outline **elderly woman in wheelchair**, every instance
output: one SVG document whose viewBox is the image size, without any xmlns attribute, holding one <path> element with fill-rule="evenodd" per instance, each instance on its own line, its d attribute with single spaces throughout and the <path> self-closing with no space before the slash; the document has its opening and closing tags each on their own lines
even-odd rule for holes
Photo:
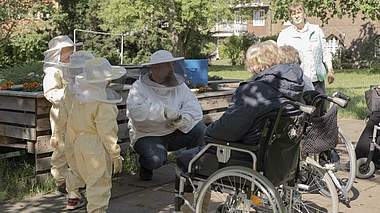
<svg viewBox="0 0 380 213">
<path fill-rule="evenodd" d="M 217 121 L 208 126 L 205 140 L 206 146 L 184 151 L 177 159 L 177 170 L 175 204 L 175 212 L 181 212 L 182 205 L 193 211 L 198 212 L 291 212 L 287 209 L 303 212 L 306 208 L 306 203 L 296 202 L 300 194 L 294 192 L 298 174 L 300 170 L 300 143 L 305 127 L 306 113 L 310 114 L 315 108 L 301 104 L 304 84 L 302 71 L 298 64 L 281 64 L 279 48 L 272 40 L 252 45 L 246 52 L 246 64 L 248 71 L 256 75 L 238 87 L 232 99 L 232 104 Z M 186 199 L 185 193 L 193 193 L 193 199 Z M 310 191 L 310 185 L 303 187 Z M 313 204 L 314 212 L 317 205 Z M 297 187 L 296 192 L 301 192 Z"/>
</svg>

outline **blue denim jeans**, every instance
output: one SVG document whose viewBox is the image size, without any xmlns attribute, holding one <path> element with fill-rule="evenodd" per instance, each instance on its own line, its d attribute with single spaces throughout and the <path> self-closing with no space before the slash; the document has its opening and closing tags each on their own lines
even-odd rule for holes
<svg viewBox="0 0 380 213">
<path fill-rule="evenodd" d="M 134 146 L 134 150 L 136 151 L 139 156 L 139 162 L 141 167 L 151 170 L 160 168 L 166 162 L 167 158 L 167 151 L 176 151 L 183 148 L 190 149 L 204 144 L 204 135 L 206 127 L 202 121 L 195 125 L 192 130 L 186 134 L 178 130 L 168 135 L 162 136 L 150 136 L 141 138 L 137 140 Z"/>
</svg>

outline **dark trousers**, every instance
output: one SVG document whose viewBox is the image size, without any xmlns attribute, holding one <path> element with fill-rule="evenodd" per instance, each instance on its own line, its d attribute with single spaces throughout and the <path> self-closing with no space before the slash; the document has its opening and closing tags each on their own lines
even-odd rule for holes
<svg viewBox="0 0 380 213">
<path fill-rule="evenodd" d="M 365 128 L 362 133 L 358 141 L 357 145 L 355 149 L 357 159 L 368 156 L 370 141 L 371 143 L 371 138 L 373 134 L 373 131 L 374 125 L 378 125 L 380 122 L 380 111 L 378 111 L 370 114 L 370 116 Z M 375 150 L 374 160 L 375 159 L 380 159 L 380 154 L 379 150 Z"/>
<path fill-rule="evenodd" d="M 323 81 L 315 81 L 317 82 L 313 82 L 313 87 L 314 85 L 315 90 L 323 94 L 326 94 L 325 86 L 325 82 Z"/>
<path fill-rule="evenodd" d="M 325 86 L 325 82 L 323 81 L 315 81 L 317 82 L 313 82 L 313 87 L 314 85 L 315 90 L 322 94 L 326 94 Z M 320 105 L 322 106 L 318 108 L 317 113 L 319 115 L 323 115 L 327 110 L 328 105 L 329 107 L 329 102 L 327 101 L 322 101 L 323 105 Z"/>
<path fill-rule="evenodd" d="M 190 149 L 204 144 L 204 135 L 206 127 L 203 122 L 199 122 L 191 131 L 186 134 L 178 130 L 168 135 L 162 136 L 150 136 L 141 138 L 137 140 L 134 146 L 135 150 L 139 156 L 139 162 L 141 167 L 151 170 L 156 169 L 160 167 L 166 162 L 167 158 L 167 151 L 175 151 L 183 148 Z"/>
</svg>

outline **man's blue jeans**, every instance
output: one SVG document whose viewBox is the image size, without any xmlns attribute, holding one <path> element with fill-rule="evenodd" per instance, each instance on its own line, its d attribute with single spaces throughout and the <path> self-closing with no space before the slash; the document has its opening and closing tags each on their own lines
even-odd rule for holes
<svg viewBox="0 0 380 213">
<path fill-rule="evenodd" d="M 141 138 L 137 140 L 134 146 L 134 150 L 136 151 L 139 156 L 139 162 L 141 167 L 151 170 L 156 169 L 160 167 L 166 162 L 167 158 L 167 151 L 175 151 L 183 148 L 190 149 L 204 144 L 204 135 L 206 127 L 203 122 L 199 122 L 191 131 L 186 134 L 178 130 L 168 135 L 162 136 L 150 136 Z"/>
</svg>

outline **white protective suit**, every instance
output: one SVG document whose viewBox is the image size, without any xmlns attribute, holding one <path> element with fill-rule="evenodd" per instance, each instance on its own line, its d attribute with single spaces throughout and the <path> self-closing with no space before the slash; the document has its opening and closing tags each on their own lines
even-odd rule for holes
<svg viewBox="0 0 380 213">
<path fill-rule="evenodd" d="M 166 117 L 164 113 L 166 107 L 176 110 L 182 115 L 183 124 L 178 129 L 184 133 L 188 133 L 203 117 L 202 110 L 198 101 L 193 92 L 189 89 L 185 83 L 182 83 L 176 86 L 168 87 L 162 85 L 154 82 L 149 79 L 149 74 L 144 74 L 131 87 L 127 100 L 127 115 L 129 119 L 129 131 L 132 148 L 136 141 L 140 138 L 148 136 L 162 136 L 167 135 L 175 131 L 178 127 L 171 126 L 170 121 Z"/>
<path fill-rule="evenodd" d="M 99 62 L 98 58 L 87 62 L 84 68 L 84 72 L 76 77 L 74 88 L 74 97 L 68 118 L 66 148 L 74 150 L 74 156 L 72 161 L 69 161 L 70 171 L 67 180 L 67 188 L 69 198 L 80 198 L 79 188 L 86 186 L 87 208 L 87 212 L 106 212 L 111 195 L 112 181 L 112 163 L 114 168 L 114 173 L 121 173 L 122 165 L 122 158 L 120 155 L 120 148 L 117 143 L 118 139 L 117 133 L 118 131 L 117 118 L 118 110 L 116 104 L 122 100 L 120 96 L 116 97 L 115 93 L 108 93 L 111 91 L 106 89 L 107 84 L 106 77 L 99 74 L 103 71 L 107 71 L 102 69 L 95 71 L 96 67 L 90 65 Z M 117 72 L 115 67 L 112 67 L 107 74 L 109 80 L 119 78 L 126 71 L 120 67 Z M 89 81 L 89 75 L 99 79 L 103 79 L 103 83 L 98 81 L 94 82 Z M 92 68 L 89 71 L 88 67 Z M 95 74 L 89 74 L 90 72 Z"/>
<path fill-rule="evenodd" d="M 71 98 L 67 95 L 68 91 L 67 92 L 68 79 L 64 79 L 65 74 L 64 73 L 68 71 L 66 66 L 60 62 L 61 52 L 62 48 L 67 47 L 76 46 L 68 36 L 58 36 L 49 41 L 49 50 L 44 52 L 44 63 L 43 70 L 45 74 L 43 81 L 43 89 L 45 98 L 52 104 L 50 111 L 51 136 L 50 143 L 53 149 L 53 153 L 51 159 L 51 173 L 55 180 L 57 185 L 60 185 L 64 183 L 68 168 L 65 156 L 64 155 L 64 133 L 67 117 L 67 112 L 65 108 L 69 103 Z"/>
</svg>

